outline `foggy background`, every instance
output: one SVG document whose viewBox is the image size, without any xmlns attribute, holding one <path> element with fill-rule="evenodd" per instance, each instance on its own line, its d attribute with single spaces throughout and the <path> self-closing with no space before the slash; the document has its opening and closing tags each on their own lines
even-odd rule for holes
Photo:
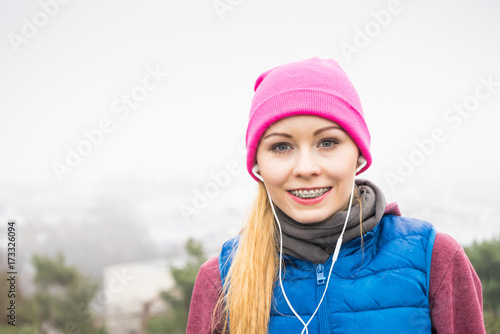
<svg viewBox="0 0 500 334">
<path fill-rule="evenodd" d="M 238 233 L 257 187 L 245 168 L 244 138 L 254 83 L 259 74 L 275 66 L 315 56 L 336 59 L 345 70 L 359 93 L 372 138 L 373 166 L 359 177 L 370 179 L 382 188 L 389 202 L 397 201 L 403 214 L 427 220 L 465 245 L 499 235 L 500 225 L 498 132 L 500 100 L 499 3 L 490 0 L 470 1 L 244 1 L 229 0 L 161 1 L 61 1 L 0 2 L 0 116 L 0 232 L 2 252 L 6 246 L 7 220 L 17 221 L 18 259 L 28 274 L 30 254 L 64 252 L 68 262 L 99 275 L 105 265 L 183 255 L 183 244 L 189 236 L 202 240 L 209 255 L 217 254 L 223 241 Z M 457 104 L 462 106 L 462 114 L 452 111 Z M 429 143 L 437 131 L 440 142 Z M 94 145 L 85 134 L 94 133 Z M 47 3 L 58 4 L 43 10 Z"/>
</svg>

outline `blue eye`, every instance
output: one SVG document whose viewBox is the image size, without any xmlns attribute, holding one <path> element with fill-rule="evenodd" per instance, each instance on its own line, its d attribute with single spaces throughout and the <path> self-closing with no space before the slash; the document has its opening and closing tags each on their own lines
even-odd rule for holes
<svg viewBox="0 0 500 334">
<path fill-rule="evenodd" d="M 321 147 L 326 148 L 333 148 L 336 144 L 337 146 L 338 142 L 334 140 L 330 139 L 325 139 L 327 140 L 323 140 L 320 144 Z"/>
<path fill-rule="evenodd" d="M 276 153 L 284 153 L 291 148 L 290 147 L 288 144 L 284 143 L 279 143 L 281 144 L 277 144 L 272 147 L 271 150 L 272 151 Z"/>
</svg>

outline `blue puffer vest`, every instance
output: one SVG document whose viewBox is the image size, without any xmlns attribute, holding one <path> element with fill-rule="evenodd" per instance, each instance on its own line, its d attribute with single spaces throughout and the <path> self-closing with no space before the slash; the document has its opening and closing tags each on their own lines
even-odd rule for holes
<svg viewBox="0 0 500 334">
<path fill-rule="evenodd" d="M 431 333 L 431 325 L 429 305 L 429 279 L 432 250 L 436 232 L 430 223 L 420 220 L 390 215 L 386 215 L 374 229 L 363 236 L 363 248 L 359 237 L 342 245 L 338 259 L 334 266 L 325 298 L 314 318 L 308 326 L 309 334 L 324 333 L 367 333 L 396 334 Z M 323 294 L 332 260 L 332 256 L 323 264 L 316 265 L 307 261 L 284 255 L 283 286 L 291 304 L 306 323 L 314 312 Z M 301 333 L 304 327 L 293 314 L 283 297 L 281 288 L 276 284 L 269 328 L 269 333 Z M 237 236 L 224 244 L 219 259 L 219 265 L 222 281 L 224 281 L 232 261 L 231 256 L 238 242 Z"/>
</svg>

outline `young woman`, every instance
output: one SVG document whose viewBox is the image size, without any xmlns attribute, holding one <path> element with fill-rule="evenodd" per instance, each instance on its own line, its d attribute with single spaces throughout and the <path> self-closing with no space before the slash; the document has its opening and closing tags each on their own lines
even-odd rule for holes
<svg viewBox="0 0 500 334">
<path fill-rule="evenodd" d="M 225 243 L 219 256 L 208 260 L 200 269 L 193 292 L 187 333 L 310 333 L 431 333 L 476 334 L 485 332 L 482 311 L 482 295 L 480 281 L 460 245 L 452 238 L 436 231 L 428 222 L 401 216 L 396 204 L 387 205 L 382 191 L 374 183 L 354 178 L 371 166 L 370 136 L 356 91 L 344 72 L 335 61 L 314 58 L 276 67 L 260 75 L 256 83 L 246 138 L 248 172 L 259 183 L 258 194 L 241 234 Z"/>
</svg>

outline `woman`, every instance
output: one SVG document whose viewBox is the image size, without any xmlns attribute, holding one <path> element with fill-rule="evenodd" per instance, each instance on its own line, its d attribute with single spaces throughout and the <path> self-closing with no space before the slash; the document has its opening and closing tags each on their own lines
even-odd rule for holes
<svg viewBox="0 0 500 334">
<path fill-rule="evenodd" d="M 381 189 L 367 180 L 355 180 L 356 175 L 366 170 L 371 164 L 370 137 L 357 93 L 346 75 L 335 61 L 314 58 L 280 66 L 265 72 L 257 79 L 247 132 L 247 168 L 252 177 L 259 182 L 258 194 L 246 224 L 240 235 L 225 243 L 219 256 L 209 260 L 201 267 L 194 287 L 188 323 L 188 333 L 442 333 L 484 333 L 481 286 L 480 281 L 462 249 L 454 239 L 436 231 L 429 222 L 401 217 L 396 204 L 387 205 Z"/>
</svg>

